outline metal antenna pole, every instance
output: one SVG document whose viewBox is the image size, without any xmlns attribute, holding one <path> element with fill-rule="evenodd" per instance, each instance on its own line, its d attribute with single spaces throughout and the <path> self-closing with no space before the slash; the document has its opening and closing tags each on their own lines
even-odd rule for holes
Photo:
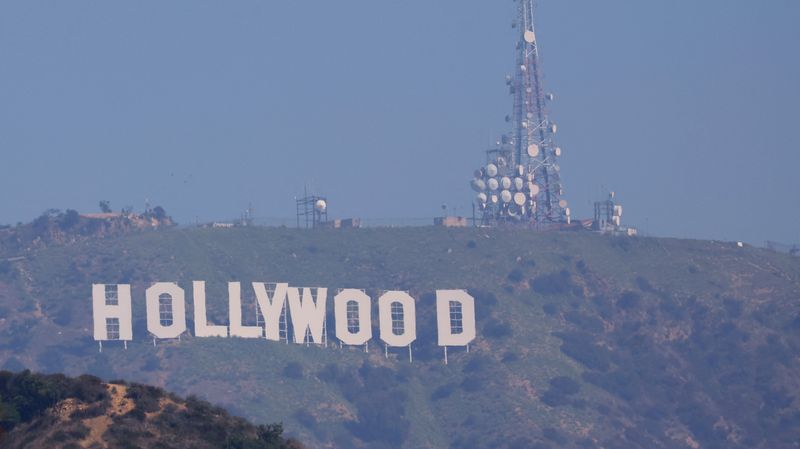
<svg viewBox="0 0 800 449">
<path fill-rule="evenodd" d="M 506 81 L 513 96 L 512 113 L 506 118 L 511 124 L 511 132 L 498 141 L 497 148 L 487 151 L 487 165 L 477 171 L 473 186 L 478 193 L 477 205 L 482 212 L 482 224 L 501 224 L 505 223 L 539 227 L 567 222 L 569 213 L 566 202 L 561 199 L 563 188 L 560 179 L 557 158 L 561 156 L 561 149 L 553 142 L 558 127 L 548 118 L 547 103 L 554 99 L 553 95 L 545 93 L 542 81 L 539 47 L 535 31 L 533 0 L 517 0 L 518 5 L 517 18 L 513 26 L 519 31 L 516 46 L 516 64 L 514 75 L 507 77 Z"/>
</svg>

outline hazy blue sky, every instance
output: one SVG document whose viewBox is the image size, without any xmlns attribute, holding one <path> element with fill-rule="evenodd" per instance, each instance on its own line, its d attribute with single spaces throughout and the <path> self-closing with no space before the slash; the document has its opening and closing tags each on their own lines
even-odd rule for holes
<svg viewBox="0 0 800 449">
<path fill-rule="evenodd" d="M 341 217 L 433 217 L 444 202 L 461 214 L 468 213 L 473 196 L 468 183 L 487 146 L 505 129 L 504 117 L 511 105 L 503 77 L 514 69 L 514 4 L 511 0 L 169 1 L 3 1 L 0 11 L 0 223 L 26 222 L 50 207 L 93 211 L 100 199 L 141 209 L 147 197 L 185 223 L 237 216 L 251 201 L 258 217 L 293 217 L 295 196 L 308 183 L 330 197 L 330 214 Z M 546 87 L 558 96 L 551 109 L 565 154 L 561 173 L 575 216 L 591 216 L 591 203 L 613 188 L 626 209 L 624 220 L 656 235 L 751 241 L 800 242 L 800 122 L 800 2 L 794 0 L 540 1 L 537 16 Z"/>
</svg>

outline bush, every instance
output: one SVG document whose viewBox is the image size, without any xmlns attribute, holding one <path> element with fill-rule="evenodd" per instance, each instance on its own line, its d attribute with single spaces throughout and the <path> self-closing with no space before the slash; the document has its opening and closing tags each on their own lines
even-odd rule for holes
<svg viewBox="0 0 800 449">
<path fill-rule="evenodd" d="M 641 300 L 641 296 L 637 293 L 632 291 L 625 291 L 621 296 L 617 303 L 618 307 L 626 310 L 630 310 L 636 308 L 639 304 Z"/>
<path fill-rule="evenodd" d="M 489 357 L 478 355 L 475 355 L 466 365 L 461 372 L 468 373 L 480 372 L 492 365 L 493 361 Z"/>
<path fill-rule="evenodd" d="M 78 212 L 72 209 L 68 209 L 64 214 L 59 217 L 59 227 L 63 230 L 68 230 L 74 227 L 79 223 L 80 219 Z"/>
<path fill-rule="evenodd" d="M 572 395 L 578 393 L 580 390 L 580 384 L 573 379 L 569 377 L 563 376 L 559 376 L 554 378 L 549 381 L 551 390 L 557 393 L 565 395 Z"/>
<path fill-rule="evenodd" d="M 447 398 L 447 397 L 451 396 L 457 387 L 457 385 L 453 383 L 449 383 L 441 386 L 435 389 L 431 395 L 431 400 L 435 401 Z"/>
<path fill-rule="evenodd" d="M 571 274 L 566 270 L 562 270 L 561 272 L 541 275 L 529 281 L 530 286 L 534 291 L 543 295 L 559 295 L 568 294 L 572 292 L 574 285 L 571 278 Z"/>
<path fill-rule="evenodd" d="M 726 298 L 723 302 L 725 310 L 729 317 L 734 318 L 738 318 L 742 315 L 743 306 L 742 301 L 730 298 Z"/>
<path fill-rule="evenodd" d="M 521 270 L 514 268 L 507 276 L 508 280 L 515 283 L 518 283 L 522 281 L 524 276 Z"/>
<path fill-rule="evenodd" d="M 551 390 L 548 390 L 540 396 L 540 401 L 547 405 L 551 407 L 555 407 L 569 405 L 570 401 L 568 397 L 564 395 L 559 394 Z"/>
<path fill-rule="evenodd" d="M 566 437 L 565 437 L 555 428 L 550 427 L 543 429 L 542 433 L 545 438 L 554 442 L 562 446 L 566 445 L 567 441 Z"/>
<path fill-rule="evenodd" d="M 126 397 L 134 401 L 136 408 L 148 413 L 160 410 L 160 398 L 164 396 L 163 390 L 150 386 L 137 384 L 133 384 L 128 387 Z"/>
<path fill-rule="evenodd" d="M 513 334 L 513 332 L 509 324 L 501 321 L 495 318 L 491 318 L 484 327 L 483 332 L 488 338 L 503 339 L 509 337 Z"/>
<path fill-rule="evenodd" d="M 320 379 L 326 382 L 335 382 L 338 378 L 340 374 L 340 369 L 338 365 L 333 363 L 327 365 L 322 369 L 318 375 L 319 379 Z"/>
<path fill-rule="evenodd" d="M 580 390 L 580 386 L 576 381 L 571 378 L 563 376 L 550 379 L 550 388 L 539 398 L 542 402 L 552 407 L 569 405 L 573 402 L 568 397 L 575 394 Z"/>
<path fill-rule="evenodd" d="M 302 379 L 304 376 L 304 370 L 302 364 L 295 362 L 289 362 L 283 370 L 283 376 L 288 378 L 295 379 Z"/>
<path fill-rule="evenodd" d="M 557 332 L 552 334 L 563 341 L 560 349 L 566 355 L 581 363 L 588 368 L 596 370 L 605 371 L 609 369 L 610 365 L 610 355 L 607 349 L 600 346 L 595 345 L 593 336 L 584 332 L 561 333 Z"/>
<path fill-rule="evenodd" d="M 558 308 L 555 304 L 551 303 L 547 303 L 542 306 L 544 312 L 548 315 L 554 315 L 558 312 Z"/>
<path fill-rule="evenodd" d="M 655 292 L 655 290 L 648 280 L 642 276 L 638 276 L 635 281 L 639 289 L 644 292 Z"/>
<path fill-rule="evenodd" d="M 461 384 L 461 388 L 468 392 L 475 392 L 483 389 L 484 385 L 484 381 L 476 375 L 472 375 L 465 377 Z"/>
<path fill-rule="evenodd" d="M 12 263 L 6 260 L 2 260 L 1 262 L 0 260 L 0 275 L 6 275 L 12 272 Z"/>
<path fill-rule="evenodd" d="M 604 325 L 602 321 L 595 317 L 587 315 L 577 311 L 569 311 L 564 314 L 565 320 L 577 326 L 581 330 L 592 333 L 601 333 L 604 329 Z"/>
</svg>

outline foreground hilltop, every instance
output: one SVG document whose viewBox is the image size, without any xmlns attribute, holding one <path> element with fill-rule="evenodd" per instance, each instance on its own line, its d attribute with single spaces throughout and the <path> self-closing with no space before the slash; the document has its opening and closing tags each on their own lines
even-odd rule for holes
<svg viewBox="0 0 800 449">
<path fill-rule="evenodd" d="M 299 443 L 281 438 L 282 429 L 280 425 L 255 426 L 242 419 L 230 416 L 226 411 L 194 397 L 185 400 L 154 387 L 117 381 L 106 384 L 91 375 L 69 378 L 62 375 L 41 375 L 28 372 L 14 373 L 0 370 L 0 446 L 6 449 L 68 449 L 91 448 L 120 449 L 150 448 L 169 449 L 214 449 L 225 448 L 248 449 L 302 449 Z"/>
<path fill-rule="evenodd" d="M 298 231 L 289 229 L 241 228 L 233 229 L 176 229 L 89 240 L 33 250 L 0 265 L 0 366 L 77 374 L 88 372 L 108 380 L 120 377 L 200 396 L 257 422 L 283 422 L 288 432 L 313 447 L 370 448 L 796 448 L 800 435 L 800 258 L 727 242 L 603 236 L 589 233 L 537 233 L 523 230 L 415 228 Z M 417 336 L 411 363 L 406 350 L 385 350 L 377 338 L 366 348 L 318 347 L 253 340 L 191 337 L 153 343 L 146 330 L 143 291 L 155 281 L 177 281 L 190 297 L 192 280 L 206 280 L 209 320 L 227 324 L 227 281 L 287 282 L 298 287 L 364 288 L 374 301 L 382 290 L 407 290 L 417 301 Z M 101 354 L 91 332 L 91 283 L 131 283 L 135 340 L 124 350 L 121 344 L 105 344 Z M 477 338 L 468 351 L 451 347 L 447 366 L 436 342 L 435 289 L 466 288 L 476 300 Z M 253 298 L 243 291 L 245 320 L 254 320 Z M 335 340 L 332 308 L 329 304 L 328 321 L 331 342 Z"/>
</svg>

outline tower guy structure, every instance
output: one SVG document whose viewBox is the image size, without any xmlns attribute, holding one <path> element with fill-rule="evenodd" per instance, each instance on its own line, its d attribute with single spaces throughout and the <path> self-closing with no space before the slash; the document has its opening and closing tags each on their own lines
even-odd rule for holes
<svg viewBox="0 0 800 449">
<path fill-rule="evenodd" d="M 516 66 L 513 74 L 505 78 L 513 99 L 512 113 L 506 116 L 506 122 L 512 126 L 510 132 L 503 135 L 495 147 L 487 151 L 485 165 L 476 171 L 471 185 L 477 193 L 476 204 L 482 225 L 515 224 L 539 228 L 544 228 L 570 222 L 570 212 L 566 200 L 562 199 L 563 187 L 560 178 L 558 161 L 562 150 L 553 142 L 558 128 L 548 117 L 547 104 L 554 100 L 554 94 L 545 92 L 542 83 L 539 51 L 534 22 L 534 0 L 515 0 L 518 8 L 518 16 L 511 26 L 519 32 L 516 47 Z"/>
</svg>

